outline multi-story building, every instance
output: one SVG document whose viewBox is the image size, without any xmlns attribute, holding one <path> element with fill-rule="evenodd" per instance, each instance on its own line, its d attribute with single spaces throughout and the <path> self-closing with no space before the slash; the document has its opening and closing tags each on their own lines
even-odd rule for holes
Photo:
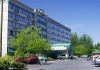
<svg viewBox="0 0 100 70">
<path fill-rule="evenodd" d="M 3 4 L 1 2 L 0 5 L 0 9 L 1 13 L 3 10 L 3 19 L 1 20 L 2 14 L 0 14 L 0 21 L 2 21 L 4 22 L 0 23 L 1 30 L 0 34 L 1 32 L 0 40 L 2 44 L 0 47 L 1 47 L 2 56 L 6 54 L 7 52 L 7 48 L 12 46 L 9 45 L 9 38 L 12 36 L 16 36 L 16 35 L 18 31 L 18 29 L 27 28 L 27 27 L 32 25 L 37 26 L 41 28 L 41 31 L 40 32 L 45 39 L 49 42 L 53 44 L 56 43 L 66 43 L 70 42 L 71 29 L 65 26 L 49 17 L 48 16 L 41 8 L 41 10 L 39 9 L 34 9 L 22 3 L 17 0 L 3 0 Z M 3 6 L 3 9 L 1 5 L 1 3 Z M 2 27 L 1 25 L 2 23 Z"/>
<path fill-rule="evenodd" d="M 43 37 L 47 39 L 47 41 L 53 44 L 58 43 L 69 43 L 70 41 L 71 29 L 54 20 L 52 18 L 48 17 L 46 13 L 42 10 L 35 9 L 37 10 L 33 11 L 36 13 L 34 14 L 35 16 L 34 20 L 35 18 L 34 25 L 38 26 L 42 29 L 41 33 L 43 36 Z"/>
</svg>

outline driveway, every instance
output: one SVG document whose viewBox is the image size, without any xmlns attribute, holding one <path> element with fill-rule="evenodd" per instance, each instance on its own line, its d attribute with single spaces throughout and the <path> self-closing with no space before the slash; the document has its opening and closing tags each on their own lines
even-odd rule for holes
<svg viewBox="0 0 100 70">
<path fill-rule="evenodd" d="M 30 65 L 26 66 L 28 67 L 28 70 L 100 70 L 100 67 L 98 66 L 93 65 L 91 62 L 92 61 L 87 61 L 86 58 L 79 58 L 75 60 L 57 60 L 54 62 L 48 62 L 43 64 L 45 65 Z"/>
</svg>

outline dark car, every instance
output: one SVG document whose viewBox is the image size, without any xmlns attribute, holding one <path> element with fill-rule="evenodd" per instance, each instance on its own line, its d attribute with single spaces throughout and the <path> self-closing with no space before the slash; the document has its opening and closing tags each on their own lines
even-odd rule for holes
<svg viewBox="0 0 100 70">
<path fill-rule="evenodd" d="M 73 60 L 74 58 L 74 56 L 68 56 L 69 59 Z"/>
</svg>

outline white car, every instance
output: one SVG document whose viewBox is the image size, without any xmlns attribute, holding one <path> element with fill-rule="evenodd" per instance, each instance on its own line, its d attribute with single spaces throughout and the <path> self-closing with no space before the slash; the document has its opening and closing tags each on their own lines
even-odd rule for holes
<svg viewBox="0 0 100 70">
<path fill-rule="evenodd" d="M 62 53 L 64 54 L 60 54 L 58 57 L 58 59 L 62 60 L 66 59 L 66 54 Z"/>
<path fill-rule="evenodd" d="M 42 61 L 46 62 L 47 61 L 47 57 L 43 56 L 40 56 L 38 57 L 40 61 Z"/>
<path fill-rule="evenodd" d="M 94 60 L 100 56 L 98 55 L 93 55 L 92 58 L 92 63 L 94 63 Z"/>
<path fill-rule="evenodd" d="M 98 58 L 94 59 L 94 64 L 96 65 L 100 65 L 100 55 Z"/>
</svg>

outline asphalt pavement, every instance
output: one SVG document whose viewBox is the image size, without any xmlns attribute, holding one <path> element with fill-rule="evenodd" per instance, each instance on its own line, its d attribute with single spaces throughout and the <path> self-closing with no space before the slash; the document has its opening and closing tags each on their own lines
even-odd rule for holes
<svg viewBox="0 0 100 70">
<path fill-rule="evenodd" d="M 100 70 L 100 67 L 98 66 L 92 65 L 94 64 L 90 61 L 87 61 L 86 58 L 77 58 L 79 59 L 69 60 L 57 60 L 53 62 L 47 62 L 42 64 L 44 65 L 29 65 L 27 66 L 28 70 Z"/>
</svg>

